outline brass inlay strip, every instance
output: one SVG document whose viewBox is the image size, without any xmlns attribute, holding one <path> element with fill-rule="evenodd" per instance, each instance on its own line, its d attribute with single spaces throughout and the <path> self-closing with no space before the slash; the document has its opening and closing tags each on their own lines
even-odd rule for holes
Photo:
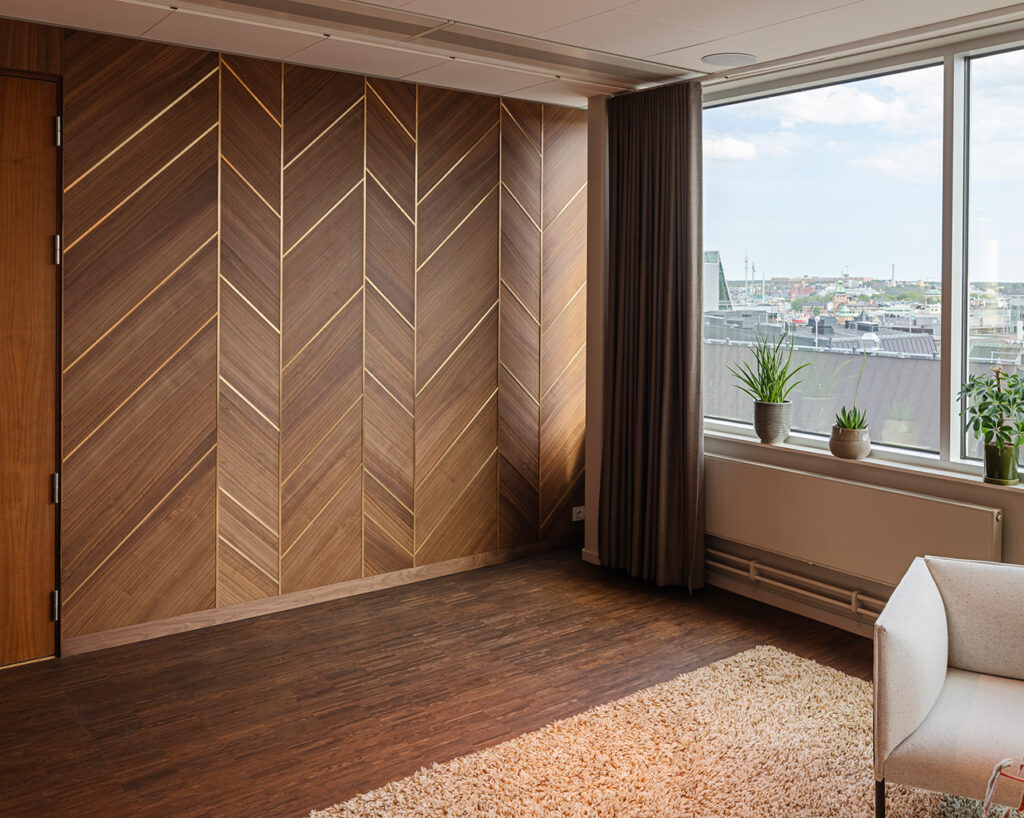
<svg viewBox="0 0 1024 818">
<path fill-rule="evenodd" d="M 276 333 L 280 333 L 280 329 L 252 303 L 231 281 L 221 274 L 219 278 L 231 288 L 251 309 L 273 329 Z"/>
<path fill-rule="evenodd" d="M 399 126 L 415 145 L 416 140 L 412 133 L 407 129 L 393 110 L 387 103 L 380 94 L 373 86 L 367 77 L 367 85 L 383 106 L 394 119 Z"/>
<path fill-rule="evenodd" d="M 514 194 L 505 182 L 502 182 L 502 187 L 519 207 L 537 230 L 541 232 L 542 228 L 537 223 L 535 219 L 528 213 L 525 207 Z"/>
<path fill-rule="evenodd" d="M 392 492 L 376 475 L 372 470 L 365 466 L 365 473 L 385 492 L 390 496 L 410 514 L 412 519 L 413 510 Z"/>
<path fill-rule="evenodd" d="M 417 202 L 418 205 L 422 203 L 476 148 L 485 139 L 494 131 L 498 128 L 498 123 L 495 123 L 480 137 L 470 146 L 467 150 L 431 187 Z"/>
<path fill-rule="evenodd" d="M 390 533 L 385 525 L 378 520 L 371 514 L 364 509 L 364 516 L 375 524 L 391 543 L 398 547 L 411 557 L 414 556 L 413 552 L 397 541 Z"/>
<path fill-rule="evenodd" d="M 566 204 L 548 223 L 543 229 L 542 232 L 546 232 L 557 220 L 572 204 L 586 188 L 587 184 L 585 181 L 584 184 L 577 190 Z"/>
<path fill-rule="evenodd" d="M 206 451 L 153 507 L 106 556 L 81 583 L 66 596 L 62 604 L 66 605 L 70 600 L 113 556 L 160 507 L 177 489 L 206 459 L 217 447 L 216 443 Z"/>
<path fill-rule="evenodd" d="M 504 99 L 501 100 L 501 108 L 522 133 L 530 145 L 540 157 L 542 154 L 541 149 L 525 131 L 525 130 L 513 113 L 509 110 L 505 103 Z"/>
<path fill-rule="evenodd" d="M 327 321 L 292 357 L 282 368 L 282 372 L 290 366 L 326 329 L 348 306 L 363 290 L 362 284 Z"/>
<path fill-rule="evenodd" d="M 410 418 L 414 417 L 413 412 L 408 409 L 368 368 L 364 368 L 365 373 L 404 411 Z"/>
<path fill-rule="evenodd" d="M 363 398 L 361 393 L 346 410 L 342 414 L 339 418 L 317 442 L 313 446 L 310 450 L 289 473 L 282 481 L 282 487 L 317 450 L 323 443 L 326 439 L 348 415 Z"/>
<path fill-rule="evenodd" d="M 279 432 L 280 430 L 279 426 L 271 420 L 259 409 L 237 388 L 220 374 L 219 380 L 230 389 L 275 430 Z"/>
<path fill-rule="evenodd" d="M 278 119 L 240 76 L 230 64 L 228 60 L 222 55 L 223 64 L 228 70 L 257 103 L 275 123 L 281 129 L 282 124 Z"/>
<path fill-rule="evenodd" d="M 418 397 L 423 391 L 442 370 L 451 359 L 497 307 L 500 302 L 496 300 L 486 311 L 482 316 L 452 351 L 438 367 L 426 382 L 415 392 Z"/>
<path fill-rule="evenodd" d="M 161 364 L 151 373 L 125 398 L 62 459 L 65 463 L 122 408 L 161 371 L 213 321 L 218 315 L 214 313 L 183 343 Z"/>
<path fill-rule="evenodd" d="M 156 114 L 84 172 L 76 179 L 64 188 L 62 192 L 66 193 L 120 150 L 152 124 L 160 118 L 167 112 L 204 83 L 219 70 L 219 66 L 212 70 L 177 98 Z"/>
<path fill-rule="evenodd" d="M 495 184 L 452 230 L 437 246 L 427 257 L 423 262 L 418 264 L 416 268 L 417 272 L 423 268 L 430 260 L 476 211 L 494 192 L 499 187 L 500 182 Z"/>
<path fill-rule="evenodd" d="M 573 478 L 569 482 L 568 487 L 558 499 L 546 517 L 541 522 L 541 529 L 548 522 L 556 511 L 558 511 L 562 503 L 571 493 L 576 486 L 580 478 L 585 473 L 585 467 L 581 467 Z"/>
<path fill-rule="evenodd" d="M 570 368 L 573 363 L 586 348 L 586 343 L 584 342 L 579 348 L 569 361 L 552 380 L 546 389 L 544 389 L 541 395 L 541 399 L 548 395 L 553 388 L 557 385 L 564 374 Z"/>
<path fill-rule="evenodd" d="M 321 132 L 315 137 L 300 151 L 282 167 L 286 170 L 323 137 L 339 123 L 364 100 L 364 96 L 362 95 L 354 102 L 340 115 L 334 120 Z"/>
<path fill-rule="evenodd" d="M 230 161 L 224 154 L 220 154 L 220 158 L 238 177 L 266 206 L 279 220 L 281 218 L 280 214 L 262 195 L 252 184 Z"/>
<path fill-rule="evenodd" d="M 361 176 L 360 180 L 351 188 L 333 205 L 301 236 L 284 253 L 282 258 L 286 257 L 307 237 L 365 181 Z"/>
<path fill-rule="evenodd" d="M 371 170 L 367 166 L 366 172 L 376 183 L 378 186 L 395 205 L 398 210 L 404 215 L 411 224 L 415 224 L 413 219 L 401 206 L 393 196 Z"/>
<path fill-rule="evenodd" d="M 292 550 L 302 537 L 332 503 L 337 496 L 345 489 L 355 476 L 361 474 L 362 470 L 362 464 L 358 464 L 353 470 L 342 482 L 341 486 L 338 489 L 295 538 L 289 546 L 282 552 L 282 560 Z"/>
<path fill-rule="evenodd" d="M 240 501 L 220 485 L 218 490 L 223 494 L 270 533 L 275 537 L 279 537 L 279 533 L 273 529 L 270 525 L 265 522 L 249 508 L 240 502 Z"/>
<path fill-rule="evenodd" d="M 154 173 L 84 232 L 64 248 L 64 253 L 68 252 L 132 199 L 160 175 L 169 168 L 179 159 L 194 147 L 216 128 L 220 123 L 216 122 Z"/>
<path fill-rule="evenodd" d="M 472 487 L 476 479 L 485 468 L 487 467 L 498 452 L 498 447 L 495 447 L 459 493 L 452 501 L 445 510 L 438 521 L 424 537 L 422 541 L 419 545 L 414 545 L 417 553 L 427 543 L 433 534 L 445 521 L 452 509 L 456 507 L 464 494 Z"/>
<path fill-rule="evenodd" d="M 547 328 L 541 330 L 541 338 L 542 340 L 547 333 L 554 325 L 560 316 L 567 310 L 586 287 L 586 281 L 584 281 L 574 293 L 570 297 L 565 304 L 549 322 Z"/>
<path fill-rule="evenodd" d="M 538 397 L 535 397 L 530 391 L 517 377 L 505 363 L 501 360 L 500 365 L 506 372 L 509 376 L 539 408 L 540 404 Z"/>
<path fill-rule="evenodd" d="M 81 353 L 64 369 L 62 374 L 65 374 L 96 346 L 102 341 L 122 323 L 139 307 L 197 255 L 212 241 L 217 237 L 219 233 L 214 233 L 163 279 L 138 302 L 133 306 L 120 318 Z"/>
<path fill-rule="evenodd" d="M 406 324 L 415 332 L 415 328 L 394 304 L 390 301 L 377 284 L 367 277 L 366 280 L 379 295 L 395 312 L 402 321 Z"/>
<path fill-rule="evenodd" d="M 421 488 L 431 474 L 436 470 L 464 436 L 476 420 L 492 401 L 499 391 L 496 387 L 476 411 L 472 417 L 459 432 L 438 458 L 428 471 L 417 479 L 415 484 L 417 488 Z"/>
<path fill-rule="evenodd" d="M 530 317 L 537 325 L 539 330 L 540 325 L 540 321 L 518 295 L 504 279 L 500 279 L 500 283 L 508 292 L 522 307 Z"/>
<path fill-rule="evenodd" d="M 278 580 L 274 577 L 240 549 L 223 536 L 222 534 L 218 534 L 218 540 L 230 548 L 251 565 L 276 585 Z"/>
</svg>

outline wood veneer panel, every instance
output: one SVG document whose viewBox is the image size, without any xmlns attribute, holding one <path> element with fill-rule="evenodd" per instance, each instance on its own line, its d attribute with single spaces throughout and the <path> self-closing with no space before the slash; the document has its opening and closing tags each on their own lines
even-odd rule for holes
<svg viewBox="0 0 1024 818">
<path fill-rule="evenodd" d="M 286 551 L 361 465 L 361 430 L 362 420 L 361 405 L 357 401 L 293 474 L 289 475 L 282 486 L 282 548 Z"/>
<path fill-rule="evenodd" d="M 380 383 L 401 406 L 411 414 L 414 409 L 414 363 L 415 339 L 413 329 L 383 298 L 374 288 L 369 287 L 366 294 L 365 365 L 368 373 Z"/>
<path fill-rule="evenodd" d="M 537 542 L 539 538 L 538 522 L 539 499 L 535 481 L 529 481 L 502 456 L 499 456 L 499 543 L 502 548 Z"/>
<path fill-rule="evenodd" d="M 550 322 L 542 340 L 541 370 L 541 394 L 546 393 L 583 345 L 586 337 L 586 285 L 584 284 L 572 299 Z"/>
<path fill-rule="evenodd" d="M 377 94 L 371 91 L 366 98 L 366 167 L 410 219 L 415 215 L 416 145 L 413 136 L 400 123 Z"/>
<path fill-rule="evenodd" d="M 362 105 L 357 105 L 285 169 L 284 176 L 284 248 L 288 253 L 304 235 L 361 180 L 364 174 L 363 164 L 364 146 L 364 113 Z"/>
<path fill-rule="evenodd" d="M 403 570 L 413 567 L 414 561 L 413 555 L 394 541 L 387 531 L 367 514 L 364 525 L 363 566 L 363 576 L 369 576 Z"/>
<path fill-rule="evenodd" d="M 420 86 L 418 108 L 418 162 L 419 196 L 423 197 L 481 137 L 485 135 L 498 121 L 498 98 L 426 86 Z"/>
<path fill-rule="evenodd" d="M 232 605 L 277 595 L 279 586 L 276 581 L 265 574 L 230 546 L 221 541 L 218 544 L 217 584 L 220 606 Z"/>
<path fill-rule="evenodd" d="M 223 54 L 222 59 L 230 71 L 234 72 L 244 85 L 278 122 L 281 122 L 282 112 L 283 82 L 283 63 L 236 55 Z"/>
<path fill-rule="evenodd" d="M 284 65 L 284 160 L 286 164 L 290 162 L 328 128 L 336 119 L 362 96 L 364 88 L 364 78 L 360 76 L 321 69 L 292 65 Z"/>
<path fill-rule="evenodd" d="M 511 197 L 507 190 L 502 190 L 501 207 L 501 279 L 537 320 L 540 316 L 541 252 L 541 232 L 530 220 L 522 209 Z"/>
<path fill-rule="evenodd" d="M 47 243 L 56 231 L 57 154 L 50 129 L 58 106 L 57 87 L 52 82 L 0 76 L 0 236 L 0 349 L 0 584 L 0 665 L 54 654 L 54 627 L 47 608 L 55 577 L 56 517 L 48 481 L 54 469 L 57 445 L 58 279 Z"/>
<path fill-rule="evenodd" d="M 459 228 L 465 218 L 498 183 L 499 158 L 498 147 L 499 130 L 495 124 L 477 144 L 470 148 L 465 156 L 454 157 L 457 163 L 438 185 L 428 192 L 424 192 L 421 181 L 420 193 L 421 197 L 417 217 L 419 260 L 420 265 Z M 490 232 L 496 233 L 498 224 L 496 220 Z"/>
<path fill-rule="evenodd" d="M 502 105 L 521 129 L 538 152 L 542 150 L 543 136 L 542 131 L 543 105 L 537 103 L 507 97 L 502 99 Z M 574 156 L 571 161 L 581 161 L 580 156 Z"/>
<path fill-rule="evenodd" d="M 493 310 L 434 379 L 421 391 L 417 398 L 416 457 L 417 474 L 424 474 L 438 461 L 443 453 L 470 421 L 497 386 L 497 311 Z"/>
<path fill-rule="evenodd" d="M 362 324 L 363 304 L 361 294 L 354 298 L 327 326 L 282 372 L 282 465 L 284 474 L 290 474 L 336 423 L 359 395 L 362 381 Z"/>
<path fill-rule="evenodd" d="M 271 577 L 277 576 L 279 557 L 279 537 L 222 491 L 218 491 L 219 514 L 218 519 L 220 536 L 243 553 L 258 567 Z"/>
<path fill-rule="evenodd" d="M 85 355 L 66 370 L 63 381 L 63 440 L 65 451 L 72 451 L 150 377 L 159 377 L 159 368 L 203 326 L 215 318 L 217 306 L 216 277 L 216 243 L 213 239 L 108 334 L 99 339 Z"/>
<path fill-rule="evenodd" d="M 486 464 L 442 521 L 416 551 L 416 563 L 423 564 L 497 549 L 498 524 L 496 484 L 497 478 L 497 453 L 491 455 Z"/>
<path fill-rule="evenodd" d="M 492 395 L 480 409 L 478 413 L 428 474 L 418 476 L 416 500 L 416 529 L 417 545 L 421 545 L 451 509 L 476 473 L 497 447 L 497 395 Z"/>
<path fill-rule="evenodd" d="M 219 454 L 219 486 L 271 530 L 278 531 L 278 431 L 229 386 L 222 382 L 220 386 L 218 438 Z M 255 559 L 249 551 L 249 543 L 233 542 L 245 555 Z"/>
<path fill-rule="evenodd" d="M 281 130 L 279 125 L 251 94 L 231 71 L 221 70 L 221 155 L 263 198 L 275 211 L 280 209 L 280 180 Z"/>
<path fill-rule="evenodd" d="M 278 332 L 271 326 L 231 287 L 222 284 L 220 296 L 220 376 L 238 390 L 271 423 L 278 425 L 280 361 Z M 277 448 L 276 438 L 272 447 Z"/>
<path fill-rule="evenodd" d="M 417 86 L 413 84 L 399 81 L 379 78 L 367 78 L 367 82 L 400 124 L 415 138 L 416 132 L 417 106 Z"/>
<path fill-rule="evenodd" d="M 367 181 L 366 200 L 366 245 L 365 264 L 366 276 L 411 325 L 415 319 L 415 226 L 388 197 L 373 178 Z"/>
<path fill-rule="evenodd" d="M 220 273 L 267 319 L 277 327 L 280 323 L 280 219 L 262 202 L 254 191 L 229 167 L 223 167 L 221 176 L 220 214 Z"/>
<path fill-rule="evenodd" d="M 64 604 L 64 636 L 72 637 L 207 609 L 215 605 L 215 552 L 212 546 L 216 536 L 216 452 L 210 451 L 160 504 L 155 511 Z"/>
<path fill-rule="evenodd" d="M 378 480 L 408 508 L 412 509 L 414 505 L 413 481 L 414 477 L 414 417 L 407 412 L 371 378 L 367 378 L 364 387 L 364 463 L 366 471 Z"/>
<path fill-rule="evenodd" d="M 86 171 L 139 131 L 218 66 L 217 54 L 185 48 L 82 31 L 67 33 L 64 45 L 63 105 L 64 111 L 64 184 L 71 185 Z M 133 138 L 150 139 L 152 125 Z"/>
<path fill-rule="evenodd" d="M 120 541 L 129 535 L 192 468 L 215 445 L 216 393 L 216 331 L 211 323 L 172 359 L 161 372 L 134 395 L 106 424 L 63 464 L 62 543 L 62 574 L 66 594 L 79 586 Z"/>
<path fill-rule="evenodd" d="M 217 231 L 217 191 L 216 132 L 212 132 L 183 155 L 120 209 L 64 254 L 64 361 L 73 361 L 181 265 Z"/>
<path fill-rule="evenodd" d="M 544 158 L 543 191 L 543 222 L 541 226 L 545 228 L 553 221 L 586 182 L 587 128 L 586 111 L 543 105 L 543 150 Z"/>
<path fill-rule="evenodd" d="M 503 456 L 524 478 L 536 491 L 539 484 L 539 453 L 540 415 L 539 405 L 502 369 L 499 374 L 499 447 Z"/>
<path fill-rule="evenodd" d="M 452 353 L 498 300 L 498 238 L 497 234 L 498 204 L 497 191 L 494 191 L 455 233 L 449 241 L 420 268 L 417 279 L 417 381 L 419 390 L 449 360 Z"/>
<path fill-rule="evenodd" d="M 334 315 L 362 286 L 363 237 L 362 233 L 363 203 L 360 191 L 356 190 L 339 206 L 304 240 L 283 259 L 283 355 L 285 365 L 331 320 Z"/>
<path fill-rule="evenodd" d="M 537 145 L 530 141 L 515 119 L 503 107 L 501 125 L 501 171 L 503 183 L 536 225 L 541 225 L 541 185 L 542 159 Z"/>
<path fill-rule="evenodd" d="M 534 318 L 510 292 L 503 283 L 501 290 L 500 309 L 501 323 L 500 334 L 501 363 L 505 366 L 523 388 L 536 400 L 540 395 L 540 362 L 541 342 L 539 325 Z"/>
<path fill-rule="evenodd" d="M 581 462 L 579 471 L 573 480 L 569 488 L 562 498 L 548 514 L 540 530 L 540 538 L 545 539 L 554 539 L 572 537 L 579 531 L 578 523 L 572 523 L 572 506 L 584 505 L 585 499 L 584 470 Z"/>
<path fill-rule="evenodd" d="M 414 521 L 412 512 L 390 493 L 370 474 L 366 474 L 364 484 L 364 509 L 366 517 L 373 521 L 377 529 L 397 545 L 411 554 L 414 548 L 413 533 Z M 382 566 L 376 565 L 372 573 L 381 573 Z"/>
<path fill-rule="evenodd" d="M 546 520 L 583 468 L 583 443 L 585 400 L 585 354 L 580 353 L 541 401 L 540 462 L 541 521 Z"/>
<path fill-rule="evenodd" d="M 70 245 L 99 220 L 160 171 L 165 164 L 184 150 L 218 122 L 217 78 L 214 74 L 165 112 L 160 121 L 126 144 L 85 178 L 65 189 L 63 197 L 63 227 L 65 244 Z"/>
<path fill-rule="evenodd" d="M 322 586 L 361 577 L 361 489 L 360 470 L 356 471 L 316 519 L 282 557 L 282 593 Z"/>
<path fill-rule="evenodd" d="M 16 20 L 4 19 L 0 21 L 0 68 L 10 70 L 57 75 L 61 73 L 61 56 L 62 34 L 59 28 Z"/>
<path fill-rule="evenodd" d="M 542 291 L 543 305 L 541 319 L 542 331 L 546 331 L 552 321 L 586 280 L 586 196 L 581 194 L 568 207 L 557 220 L 544 231 Z"/>
</svg>

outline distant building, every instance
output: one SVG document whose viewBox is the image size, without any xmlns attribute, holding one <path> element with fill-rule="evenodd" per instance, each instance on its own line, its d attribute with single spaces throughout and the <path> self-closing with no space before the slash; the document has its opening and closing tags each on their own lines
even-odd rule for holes
<svg viewBox="0 0 1024 818">
<path fill-rule="evenodd" d="M 703 252 L 703 308 L 705 312 L 714 311 L 733 310 L 733 303 L 725 276 L 719 250 Z"/>
</svg>

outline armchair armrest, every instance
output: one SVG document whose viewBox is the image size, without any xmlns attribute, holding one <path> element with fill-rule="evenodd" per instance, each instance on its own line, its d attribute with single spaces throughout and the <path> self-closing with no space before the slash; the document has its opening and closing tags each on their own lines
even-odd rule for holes
<svg viewBox="0 0 1024 818">
<path fill-rule="evenodd" d="M 918 557 L 913 562 L 888 601 L 874 628 L 874 763 L 876 780 L 884 779 L 884 764 L 890 753 L 905 739 L 919 727 L 935 703 L 944 685 L 948 660 L 947 619 L 943 600 L 924 560 Z"/>
</svg>

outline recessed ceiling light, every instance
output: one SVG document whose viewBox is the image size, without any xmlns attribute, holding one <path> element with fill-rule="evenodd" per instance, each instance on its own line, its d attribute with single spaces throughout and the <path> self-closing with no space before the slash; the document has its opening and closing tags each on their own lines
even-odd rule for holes
<svg viewBox="0 0 1024 818">
<path fill-rule="evenodd" d="M 723 67 L 737 67 L 749 65 L 758 61 L 754 55 L 743 53 L 724 52 L 711 54 L 702 57 L 702 61 L 711 65 Z"/>
</svg>

